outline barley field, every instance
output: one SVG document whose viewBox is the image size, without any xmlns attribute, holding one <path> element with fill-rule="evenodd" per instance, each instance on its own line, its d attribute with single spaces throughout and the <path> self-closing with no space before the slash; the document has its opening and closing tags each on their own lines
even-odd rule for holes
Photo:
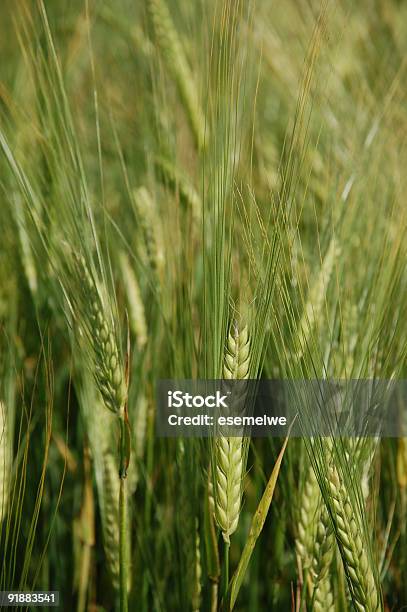
<svg viewBox="0 0 407 612">
<path fill-rule="evenodd" d="M 209 437 L 159 436 L 158 380 L 209 380 L 246 381 L 379 380 L 398 385 L 407 375 L 407 1 L 391 0 L 1 0 L 0 17 L 0 591 L 59 591 L 59 609 L 69 611 L 201 612 L 242 611 L 388 612 L 407 609 L 407 397 L 400 392 L 400 437 L 348 436 L 254 437 L 221 429 Z M 36 609 L 28 597 L 15 602 L 19 610 Z M 305 402 L 300 412 L 313 422 L 313 405 Z"/>
</svg>

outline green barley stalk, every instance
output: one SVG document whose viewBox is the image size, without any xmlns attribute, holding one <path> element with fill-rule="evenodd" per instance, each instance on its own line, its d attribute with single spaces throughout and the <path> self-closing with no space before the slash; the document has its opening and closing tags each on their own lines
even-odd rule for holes
<svg viewBox="0 0 407 612">
<path fill-rule="evenodd" d="M 0 400 L 0 528 L 7 508 L 9 489 L 10 457 L 9 450 L 8 431 L 7 414 L 4 402 Z"/>
<path fill-rule="evenodd" d="M 108 567 L 114 589 L 119 593 L 121 581 L 120 572 L 120 560 L 117 554 L 120 544 L 120 522 L 119 511 L 120 484 L 117 475 L 117 468 L 115 458 L 111 452 L 105 452 L 103 458 L 103 501 L 101 510 L 102 512 L 102 524 L 104 547 Z M 130 541 L 126 533 L 126 564 L 130 555 Z M 127 591 L 130 591 L 131 581 L 131 572 L 127 577 Z"/>
<path fill-rule="evenodd" d="M 231 581 L 228 596 L 228 604 L 231 611 L 233 610 L 238 595 L 257 542 L 263 529 L 268 514 L 273 497 L 282 462 L 288 443 L 291 426 L 275 462 L 273 469 L 268 481 L 265 489 L 252 519 L 245 545 L 240 558 L 238 566 Z"/>
<path fill-rule="evenodd" d="M 326 610 L 330 610 L 333 604 L 333 597 L 328 572 L 334 549 L 334 539 L 325 505 L 314 469 L 310 465 L 306 478 L 302 496 L 296 543 L 297 556 L 301 563 L 302 569 L 306 570 L 310 593 L 313 599 L 314 609 L 319 609 L 320 601 L 323 597 L 322 605 L 326 605 Z M 318 273 L 310 285 L 300 321 L 297 330 L 299 345 L 296 358 L 301 359 L 310 348 L 310 344 L 316 327 L 321 325 L 320 321 L 327 296 L 329 283 L 340 251 L 335 236 L 332 236 Z"/>
<path fill-rule="evenodd" d="M 78 595 L 77 612 L 84 612 L 86 609 L 86 603 L 90 578 L 92 559 L 92 551 L 95 545 L 95 527 L 94 500 L 91 469 L 90 454 L 88 446 L 85 446 L 84 453 L 84 478 L 81 509 L 77 524 L 79 551 L 75 564 L 75 578 L 74 583 L 78 585 Z"/>
<path fill-rule="evenodd" d="M 201 606 L 202 576 L 201 554 L 200 549 L 200 544 L 199 523 L 196 517 L 195 526 L 194 558 L 193 570 L 192 591 L 191 604 L 192 602 L 192 612 L 199 612 Z"/>
<path fill-rule="evenodd" d="M 101 290 L 82 256 L 74 255 L 74 272 L 80 280 L 81 299 L 78 303 L 83 319 L 83 332 L 90 341 L 92 352 L 92 370 L 96 385 L 102 397 L 104 404 L 118 419 L 120 425 L 119 510 L 119 547 L 120 569 L 120 606 L 121 612 L 127 612 L 128 606 L 127 596 L 128 580 L 128 562 L 127 547 L 128 543 L 126 505 L 126 483 L 127 469 L 130 458 L 130 439 L 127 409 L 127 391 L 124 368 L 121 360 L 112 317 Z"/>
<path fill-rule="evenodd" d="M 163 59 L 168 70 L 176 84 L 180 98 L 184 106 L 195 141 L 198 150 L 202 150 L 205 145 L 205 119 L 197 94 L 197 89 L 194 77 L 191 70 L 181 41 L 173 23 L 171 15 L 165 0 L 147 0 L 149 12 L 154 27 L 155 37 L 157 43 L 160 49 Z"/>
<path fill-rule="evenodd" d="M 120 543 L 119 520 L 119 510 L 120 484 L 117 475 L 117 461 L 113 453 L 114 445 L 114 433 L 115 416 L 106 410 L 101 397 L 88 373 L 86 371 L 81 377 L 78 389 L 81 408 L 91 452 L 100 512 L 103 540 L 103 544 L 108 570 L 115 592 L 120 593 L 120 564 L 119 549 Z M 128 487 L 130 494 L 133 489 L 132 480 L 136 471 L 131 464 L 128 479 Z M 126 557 L 130 560 L 130 536 L 126 537 L 127 544 Z M 131 586 L 131 575 L 128 574 L 128 591 Z"/>
<path fill-rule="evenodd" d="M 201 583 L 202 573 L 200 547 L 199 520 L 197 513 L 197 489 L 194 483 L 196 471 L 194 461 L 194 451 L 193 440 L 182 440 L 178 440 L 178 468 L 179 476 L 178 509 L 178 522 L 177 526 L 181 545 L 182 561 L 186 600 L 193 611 L 199 610 L 201 603 Z"/>
<path fill-rule="evenodd" d="M 177 526 L 181 547 L 182 558 L 183 594 L 185 594 L 185 600 L 194 611 L 200 609 L 201 595 L 201 574 L 202 576 L 199 530 L 199 521 L 196 510 L 197 506 L 197 490 L 195 485 L 196 477 L 193 440 L 187 440 L 179 439 L 178 444 L 178 477 L 179 481 L 178 498 Z"/>
<path fill-rule="evenodd" d="M 215 505 L 213 487 L 212 470 L 209 464 L 207 479 L 207 486 L 205 498 L 204 515 L 205 542 L 206 560 L 207 572 L 211 587 L 211 612 L 216 612 L 218 605 L 218 599 L 219 581 L 221 573 L 215 521 Z"/>
</svg>

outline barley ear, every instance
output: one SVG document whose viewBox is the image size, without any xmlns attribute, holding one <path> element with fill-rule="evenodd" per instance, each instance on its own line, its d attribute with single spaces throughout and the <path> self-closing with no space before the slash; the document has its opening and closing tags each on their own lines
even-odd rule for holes
<svg viewBox="0 0 407 612">
<path fill-rule="evenodd" d="M 105 406 L 118 416 L 123 416 L 126 399 L 126 391 L 123 367 L 119 354 L 115 333 L 111 319 L 107 316 L 101 294 L 89 270 L 83 257 L 75 256 L 76 268 L 81 283 L 84 300 L 84 313 L 87 321 L 86 332 L 90 338 L 93 350 L 94 363 L 93 372 L 96 384 L 102 396 Z"/>
<path fill-rule="evenodd" d="M 321 498 L 319 486 L 312 466 L 310 466 L 305 480 L 301 498 L 298 524 L 297 528 L 296 549 L 297 555 L 301 561 L 301 564 L 304 569 L 309 569 L 312 563 L 312 557 L 314 538 L 314 530 L 315 521 L 318 515 L 318 510 L 321 503 Z"/>
<path fill-rule="evenodd" d="M 334 609 L 334 602 L 329 572 L 335 545 L 330 519 L 324 503 L 313 467 L 310 466 L 306 478 L 301 498 L 301 502 L 296 543 L 296 549 L 297 555 L 301 562 L 302 568 L 307 571 L 310 595 L 313 602 L 313 609 L 319 612 L 323 610 L 329 612 Z"/>
<path fill-rule="evenodd" d="M 367 551 L 361 535 L 361 529 L 345 486 L 341 479 L 335 466 L 330 465 L 328 475 L 328 483 L 335 529 L 335 533 L 347 576 L 352 599 L 357 610 L 361 612 L 375 612 L 381 609 L 380 598 Z"/>
<path fill-rule="evenodd" d="M 334 269 L 336 259 L 340 252 L 335 236 L 332 237 L 318 274 L 311 285 L 308 293 L 302 316 L 299 323 L 297 332 L 300 342 L 298 353 L 298 358 L 303 357 L 310 339 L 311 334 L 322 313 L 329 283 Z"/>
<path fill-rule="evenodd" d="M 187 177 L 182 174 L 171 161 L 162 157 L 155 157 L 155 163 L 158 171 L 159 177 L 165 185 L 168 185 L 169 189 L 177 196 L 186 209 L 191 212 L 192 219 L 196 227 L 200 226 L 202 219 L 202 202 L 199 195 Z"/>
<path fill-rule="evenodd" d="M 145 187 L 141 186 L 133 192 L 133 197 L 137 215 L 137 219 L 141 230 L 142 238 L 144 242 L 147 259 L 148 264 L 153 273 L 159 277 L 162 275 L 164 260 L 161 237 L 159 229 L 159 220 L 157 216 L 156 205 L 150 192 Z"/>
<path fill-rule="evenodd" d="M 170 12 L 165 1 L 166 0 L 148 0 L 148 5 L 149 11 L 154 28 L 155 37 L 162 54 L 163 60 L 168 70 L 176 83 L 180 98 L 184 106 L 195 141 L 196 145 L 199 150 L 203 148 L 205 143 L 205 120 L 203 112 L 199 102 L 195 80 L 187 60 L 183 46 L 173 23 Z"/>
<path fill-rule="evenodd" d="M 129 260 L 128 256 L 122 251 L 120 254 L 120 266 L 123 283 L 127 301 L 129 316 L 129 321 L 130 327 L 136 339 L 137 347 L 140 351 L 144 348 L 147 342 L 147 326 L 144 307 L 140 287 L 135 274 Z"/>
<path fill-rule="evenodd" d="M 215 516 L 217 523 L 221 530 L 226 543 L 230 543 L 230 537 L 237 528 L 240 513 L 242 490 L 242 481 L 244 476 L 245 448 L 245 440 L 241 437 L 232 437 L 224 436 L 220 430 L 215 442 L 215 456 L 213 480 L 214 486 Z M 236 324 L 228 335 L 223 374 L 225 379 L 247 379 L 249 374 L 250 354 L 250 346 L 247 326 L 240 331 Z"/>
<path fill-rule="evenodd" d="M 332 561 L 335 548 L 335 542 L 329 515 L 327 510 L 321 499 L 322 504 L 316 529 L 313 548 L 312 561 L 310 571 L 310 575 L 312 583 L 312 598 L 315 612 L 334 612 L 335 608 L 330 573 L 330 568 Z"/>
</svg>

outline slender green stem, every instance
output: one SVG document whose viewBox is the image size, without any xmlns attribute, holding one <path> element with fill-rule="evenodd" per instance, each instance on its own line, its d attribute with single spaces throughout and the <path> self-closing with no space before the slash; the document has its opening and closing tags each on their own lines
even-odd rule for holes
<svg viewBox="0 0 407 612">
<path fill-rule="evenodd" d="M 211 606 L 210 608 L 211 612 L 217 612 L 218 608 L 218 582 L 216 581 L 212 581 L 211 584 Z"/>
<path fill-rule="evenodd" d="M 300 598 L 300 612 L 306 610 L 305 604 L 306 600 L 307 589 L 308 581 L 308 570 L 304 570 L 303 575 L 303 580 L 302 584 L 299 584 Z M 312 599 L 311 603 L 312 607 L 314 603 Z"/>
<path fill-rule="evenodd" d="M 91 562 L 91 546 L 86 542 L 83 547 L 82 553 L 81 564 L 81 569 L 79 583 L 78 595 L 77 612 L 84 612 L 86 609 L 86 600 L 88 591 L 90 570 Z"/>
<path fill-rule="evenodd" d="M 124 418 L 120 419 L 120 468 L 119 472 L 120 482 L 119 507 L 119 553 L 120 575 L 120 612 L 128 612 L 128 558 L 127 554 L 128 550 L 127 541 L 128 536 L 127 527 L 127 507 L 126 484 L 127 469 L 130 457 L 129 431 L 127 419 L 127 413 Z"/>
<path fill-rule="evenodd" d="M 230 542 L 225 541 L 224 554 L 224 570 L 223 591 L 223 598 L 225 599 L 228 591 L 229 581 L 229 560 Z"/>
<path fill-rule="evenodd" d="M 126 496 L 126 478 L 121 475 L 120 480 L 119 511 L 119 551 L 120 573 L 120 612 L 128 612 L 127 586 L 128 582 L 128 569 L 127 546 L 127 519 Z"/>
</svg>

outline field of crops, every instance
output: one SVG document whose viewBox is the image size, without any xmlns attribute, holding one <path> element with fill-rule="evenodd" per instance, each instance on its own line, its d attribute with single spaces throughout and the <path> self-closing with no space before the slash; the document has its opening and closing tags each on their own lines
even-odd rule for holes
<svg viewBox="0 0 407 612">
<path fill-rule="evenodd" d="M 407 607 L 407 422 L 405 398 L 400 393 L 400 438 L 356 435 L 250 438 L 220 430 L 210 438 L 158 436 L 157 381 L 164 379 L 209 380 L 381 380 L 396 383 L 407 377 L 407 1 L 387 0 L 1 0 L 0 17 L 0 591 L 59 591 L 59 610 L 140 612 L 397 611 Z M 305 402 L 300 412 L 313 421 L 313 405 Z M 25 600 L 19 609 L 35 609 Z"/>
</svg>

